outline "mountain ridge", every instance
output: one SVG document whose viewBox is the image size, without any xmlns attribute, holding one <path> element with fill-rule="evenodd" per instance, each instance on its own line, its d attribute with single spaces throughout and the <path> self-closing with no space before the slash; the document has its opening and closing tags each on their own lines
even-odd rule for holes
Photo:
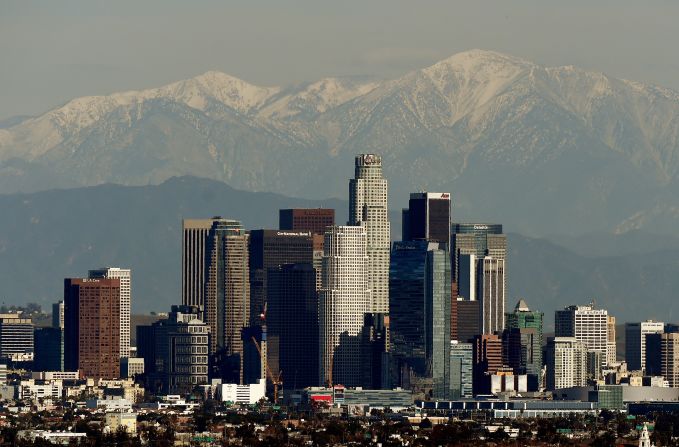
<svg viewBox="0 0 679 447">
<path fill-rule="evenodd" d="M 679 218 L 679 92 L 567 66 L 547 67 L 519 58 L 485 50 L 469 50 L 392 80 L 358 80 L 332 77 L 288 87 L 263 87 L 214 71 L 156 88 L 97 97 L 76 98 L 65 106 L 0 130 L 0 193 L 113 183 L 131 185 L 158 184 L 173 176 L 194 175 L 215 179 L 251 191 L 279 191 L 288 195 L 312 198 L 345 196 L 344 179 L 335 175 L 339 169 L 350 167 L 355 153 L 374 152 L 384 155 L 386 176 L 391 182 L 392 207 L 402 206 L 409 192 L 422 189 L 451 191 L 463 217 L 509 222 L 528 234 L 618 232 L 642 229 L 654 232 L 672 232 Z M 539 210 L 530 222 L 524 214 L 532 210 Z"/>
</svg>

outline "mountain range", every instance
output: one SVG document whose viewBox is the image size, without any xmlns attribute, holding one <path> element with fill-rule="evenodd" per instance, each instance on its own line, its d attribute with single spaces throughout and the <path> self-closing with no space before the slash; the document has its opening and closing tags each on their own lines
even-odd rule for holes
<svg viewBox="0 0 679 447">
<path fill-rule="evenodd" d="M 63 278 L 84 276 L 89 269 L 105 266 L 132 267 L 133 307 L 134 312 L 167 311 L 170 305 L 180 303 L 181 219 L 208 217 L 216 214 L 241 220 L 246 228 L 277 228 L 277 209 L 291 207 L 328 207 L 336 209 L 336 222 L 344 222 L 348 215 L 348 202 L 335 199 L 318 201 L 292 198 L 278 194 L 241 191 L 216 181 L 192 177 L 171 178 L 160 185 L 136 186 L 105 185 L 0 196 L 0 302 L 8 304 L 40 303 L 45 308 L 63 297 Z M 569 304 L 586 304 L 591 299 L 606 307 L 621 321 L 655 318 L 671 321 L 677 304 L 673 292 L 679 289 L 679 241 L 667 240 L 665 246 L 650 244 L 640 247 L 636 241 L 655 240 L 637 232 L 633 238 L 594 237 L 588 242 L 593 252 L 606 252 L 610 243 L 618 246 L 619 254 L 587 256 L 547 240 L 510 233 L 508 268 L 509 288 L 508 307 L 512 308 L 519 297 L 525 298 L 531 308 L 542 310 L 550 329 L 554 310 Z M 400 233 L 400 213 L 392 210 L 390 217 L 394 237 Z"/>
<path fill-rule="evenodd" d="M 679 93 L 667 89 L 571 67 L 547 67 L 494 51 L 470 50 L 392 80 L 333 78 L 286 87 L 260 87 L 220 72 L 211 72 L 159 88 L 75 99 L 42 115 L 5 120 L 0 127 L 0 193 L 29 192 L 113 183 L 138 186 L 161 183 L 171 177 L 189 175 L 223 181 L 236 188 L 254 191 L 275 191 L 285 195 L 315 199 L 346 196 L 346 181 L 355 153 L 371 152 L 383 154 L 385 173 L 390 182 L 390 201 L 393 209 L 405 204 L 409 192 L 424 190 L 452 192 L 456 220 L 498 221 L 521 234 L 577 236 L 596 232 L 623 234 L 633 230 L 663 234 L 675 233 L 679 219 Z"/>
</svg>

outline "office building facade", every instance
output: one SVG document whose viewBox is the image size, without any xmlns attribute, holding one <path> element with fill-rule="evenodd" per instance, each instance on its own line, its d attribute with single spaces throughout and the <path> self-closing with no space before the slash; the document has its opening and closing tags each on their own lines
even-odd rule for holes
<svg viewBox="0 0 679 447">
<path fill-rule="evenodd" d="M 120 279 L 67 278 L 64 282 L 64 327 L 64 365 L 67 372 L 79 370 L 82 377 L 97 379 L 111 379 L 118 378 L 120 374 Z"/>
<path fill-rule="evenodd" d="M 34 330 L 34 356 L 33 371 L 64 371 L 64 344 L 63 329 L 56 327 L 41 327 Z"/>
<path fill-rule="evenodd" d="M 585 345 L 587 350 L 599 353 L 599 358 L 601 363 L 600 367 L 608 365 L 609 358 L 608 353 L 610 349 L 609 342 L 609 316 L 607 310 L 595 308 L 594 303 L 586 306 L 569 306 L 562 310 L 555 311 L 555 337 L 574 337 Z"/>
<path fill-rule="evenodd" d="M 468 301 L 459 297 L 452 300 L 451 307 L 451 339 L 461 342 L 471 342 L 474 337 L 482 333 L 481 318 L 481 301 Z"/>
<path fill-rule="evenodd" d="M 505 344 L 505 364 L 515 369 L 515 374 L 528 374 L 529 387 L 534 392 L 542 381 L 542 374 L 543 360 L 542 355 L 543 333 L 543 313 L 530 310 L 525 300 L 521 299 L 517 303 L 513 312 L 506 314 L 506 328 L 503 337 Z"/>
<path fill-rule="evenodd" d="M 422 240 L 441 243 L 446 245 L 450 243 L 450 224 L 451 208 L 450 193 L 419 192 L 421 193 L 410 193 L 409 207 L 402 211 L 403 220 L 402 223 L 402 236 L 403 241 Z"/>
<path fill-rule="evenodd" d="M 204 309 L 204 301 L 206 270 L 206 246 L 209 233 L 214 221 L 218 219 L 217 217 L 210 219 L 184 219 L 182 222 L 182 304 L 187 305 L 198 306 Z"/>
<path fill-rule="evenodd" d="M 249 325 L 250 315 L 249 249 L 249 237 L 239 221 L 224 219 L 215 219 L 209 232 L 206 247 L 206 278 L 204 298 L 205 304 L 205 320 L 210 327 L 211 339 L 211 353 L 221 349 L 225 355 L 234 356 L 236 363 L 242 360 L 243 343 L 241 337 L 241 330 Z"/>
<path fill-rule="evenodd" d="M 31 361 L 34 351 L 34 327 L 31 319 L 23 317 L 20 313 L 7 313 L 5 314 L 0 314 L 0 357 L 10 359 L 16 361 Z"/>
<path fill-rule="evenodd" d="M 58 302 L 53 304 L 52 307 L 52 327 L 64 329 L 64 304 L 62 300 Z"/>
<path fill-rule="evenodd" d="M 313 266 L 315 257 L 314 236 L 310 231 L 272 230 L 250 230 L 249 248 L 250 282 L 250 325 L 253 326 L 261 324 L 267 298 L 267 270 L 286 264 L 304 263 Z"/>
<path fill-rule="evenodd" d="M 367 238 L 367 247 L 368 265 L 366 270 L 368 281 L 368 288 L 371 292 L 371 313 L 389 313 L 389 272 L 390 240 L 390 224 L 388 219 L 387 192 L 388 188 L 387 181 L 382 174 L 382 156 L 371 154 L 363 154 L 355 157 L 355 177 L 350 179 L 349 216 L 348 226 L 365 226 Z"/>
<path fill-rule="evenodd" d="M 475 395 L 482 394 L 490 394 L 491 386 L 491 376 L 503 367 L 502 340 L 500 336 L 496 334 L 482 334 L 474 337 L 473 342 L 474 349 L 473 356 L 473 387 Z"/>
<path fill-rule="evenodd" d="M 660 322 L 649 320 L 639 322 L 629 322 L 625 324 L 625 359 L 627 363 L 628 369 L 633 371 L 640 370 L 644 370 L 646 365 L 646 336 L 650 334 L 659 334 L 664 332 L 665 326 L 664 322 Z"/>
<path fill-rule="evenodd" d="M 488 256 L 497 259 L 507 259 L 507 240 L 501 224 L 479 223 L 453 223 L 451 226 L 451 253 L 453 281 L 457 284 L 459 271 L 459 257 L 463 255 L 468 255 L 472 254 L 478 259 Z"/>
<path fill-rule="evenodd" d="M 473 397 L 473 344 L 455 341 L 451 341 L 450 352 L 450 399 L 467 399 Z"/>
<path fill-rule="evenodd" d="M 283 209 L 279 210 L 279 229 L 284 231 L 305 232 L 309 232 L 316 234 L 323 235 L 328 228 L 335 225 L 335 209 L 313 208 L 297 208 L 295 209 Z"/>
<path fill-rule="evenodd" d="M 131 310 L 131 270 L 114 267 L 109 267 L 89 271 L 89 278 L 95 278 L 120 279 L 120 357 L 129 357 L 130 353 L 130 332 Z"/>
<path fill-rule="evenodd" d="M 266 318 L 268 341 L 268 359 L 272 374 L 276 377 L 281 370 L 285 373 L 286 388 L 299 389 L 311 386 L 318 386 L 319 352 L 318 299 L 316 288 L 316 272 L 310 263 L 301 264 L 286 264 L 268 269 L 267 277 L 268 287 L 268 301 Z"/>
<path fill-rule="evenodd" d="M 334 226 L 325 234 L 322 270 L 322 285 L 319 302 L 319 356 L 320 372 L 319 383 L 324 384 L 338 383 L 348 386 L 361 386 L 361 337 L 365 314 L 370 313 L 371 297 L 367 272 L 371 263 L 367 251 L 367 235 L 366 226 Z"/>
<path fill-rule="evenodd" d="M 664 333 L 660 335 L 661 369 L 660 373 L 668 383 L 670 387 L 679 388 L 679 333 Z"/>
</svg>

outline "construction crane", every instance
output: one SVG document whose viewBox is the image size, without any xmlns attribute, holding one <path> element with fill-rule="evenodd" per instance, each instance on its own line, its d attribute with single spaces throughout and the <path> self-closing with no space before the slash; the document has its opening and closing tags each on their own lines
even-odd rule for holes
<svg viewBox="0 0 679 447">
<path fill-rule="evenodd" d="M 265 370 L 265 374 L 271 382 L 274 388 L 274 404 L 278 404 L 278 394 L 279 386 L 283 386 L 282 375 L 282 371 L 279 371 L 277 377 L 274 377 L 268 365 L 268 361 L 263 353 L 261 348 L 254 335 L 251 339 L 255 346 L 258 352 L 263 365 Z"/>
</svg>

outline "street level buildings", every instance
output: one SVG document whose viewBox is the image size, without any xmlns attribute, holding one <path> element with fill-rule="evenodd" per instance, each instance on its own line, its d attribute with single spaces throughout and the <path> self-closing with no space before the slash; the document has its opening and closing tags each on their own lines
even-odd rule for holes
<svg viewBox="0 0 679 447">
<path fill-rule="evenodd" d="M 363 154 L 355 157 L 355 177 L 349 181 L 349 220 L 348 225 L 365 227 L 367 239 L 367 248 L 368 264 L 366 270 L 368 281 L 368 288 L 371 292 L 371 313 L 389 313 L 389 266 L 390 244 L 390 224 L 388 220 L 387 191 L 387 181 L 382 174 L 382 156 L 371 154 Z"/>
</svg>

